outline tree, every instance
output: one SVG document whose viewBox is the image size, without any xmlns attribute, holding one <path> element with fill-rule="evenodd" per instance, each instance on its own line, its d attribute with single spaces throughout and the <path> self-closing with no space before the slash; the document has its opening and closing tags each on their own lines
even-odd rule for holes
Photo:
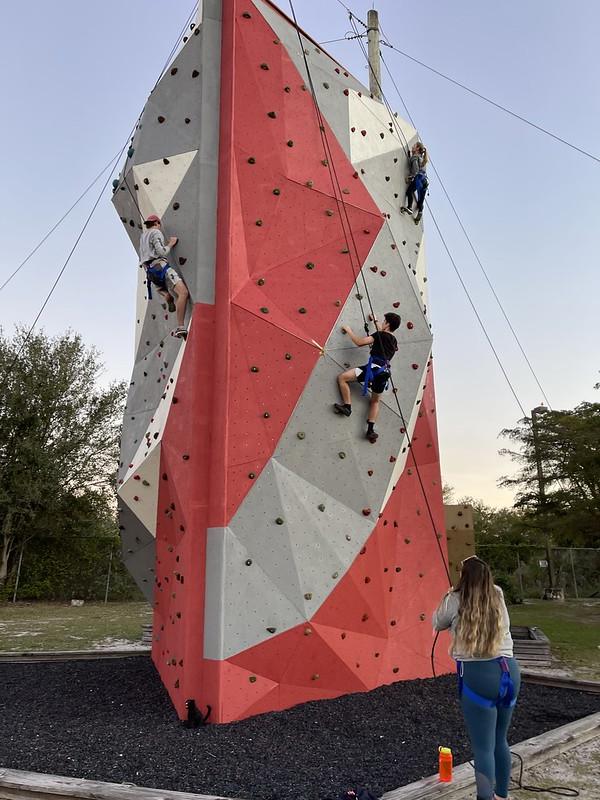
<svg viewBox="0 0 600 800">
<path fill-rule="evenodd" d="M 119 425 L 125 393 L 124 383 L 112 383 L 103 388 L 99 381 L 103 368 L 96 350 L 84 346 L 80 336 L 71 332 L 52 339 L 42 332 L 29 335 L 19 328 L 11 339 L 0 333 L 0 590 L 6 582 L 18 554 L 25 543 L 36 538 L 74 536 L 106 529 L 107 513 L 114 517 L 114 482 L 118 453 Z"/>
<path fill-rule="evenodd" d="M 555 545 L 600 547 L 600 404 L 583 402 L 571 411 L 548 411 L 521 420 L 515 428 L 503 430 L 501 435 L 507 438 L 519 448 L 500 451 L 520 466 L 515 476 L 502 478 L 499 485 L 517 489 L 515 508 L 523 510 L 523 521 L 532 530 L 551 537 Z"/>
</svg>

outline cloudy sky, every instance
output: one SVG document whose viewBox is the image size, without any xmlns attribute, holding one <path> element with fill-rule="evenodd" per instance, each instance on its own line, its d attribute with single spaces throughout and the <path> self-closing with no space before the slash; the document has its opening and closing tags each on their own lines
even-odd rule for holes
<svg viewBox="0 0 600 800">
<path fill-rule="evenodd" d="M 584 400 L 597 400 L 600 279 L 598 270 L 600 187 L 600 164 L 488 105 L 386 47 L 383 56 L 553 408 L 569 408 Z M 12 272 L 114 155 L 118 154 L 194 4 L 188 0 L 135 0 L 97 4 L 58 0 L 51 5 L 35 0 L 27 5 L 13 3 L 4 5 L 1 89 L 5 112 L 0 134 L 2 165 L 0 283 Z M 599 67 L 597 52 L 600 6 L 592 0 L 568 8 L 562 0 L 512 0 L 502 3 L 378 0 L 383 29 L 389 43 L 600 158 Z M 456 496 L 471 495 L 498 506 L 511 503 L 511 494 L 497 489 L 497 478 L 512 466 L 498 455 L 500 429 L 513 425 L 522 414 L 484 336 L 431 220 L 426 218 L 431 319 L 434 323 L 438 418 L 444 479 L 455 487 Z M 132 366 L 136 257 L 105 191 L 92 221 L 39 323 L 52 335 L 71 327 L 100 350 L 106 365 L 105 379 L 128 378 Z M 436 178 L 432 174 L 429 204 L 522 406 L 528 411 L 543 399 L 496 304 Z M 2 292 L 2 325 L 5 331 L 34 319 L 100 191 L 100 182 Z M 319 41 L 342 38 L 351 26 L 338 0 L 294 0 L 299 23 Z M 358 42 L 344 41 L 326 45 L 333 55 L 366 83 L 369 78 Z M 384 89 L 392 106 L 405 116 L 402 103 L 384 68 Z M 347 3 L 363 19 L 371 4 L 354 0 Z"/>
</svg>

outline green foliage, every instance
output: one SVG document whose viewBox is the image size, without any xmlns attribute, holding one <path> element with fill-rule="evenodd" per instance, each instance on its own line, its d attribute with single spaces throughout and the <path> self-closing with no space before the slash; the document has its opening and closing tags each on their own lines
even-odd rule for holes
<svg viewBox="0 0 600 800">
<path fill-rule="evenodd" d="M 114 515 L 114 476 L 117 462 L 119 427 L 125 391 L 123 383 L 113 383 L 105 387 L 99 385 L 102 366 L 97 352 L 84 346 L 80 337 L 72 332 L 52 339 L 41 332 L 27 336 L 23 330 L 18 330 L 12 339 L 0 334 L 0 373 L 4 376 L 0 408 L 0 589 L 14 582 L 19 554 L 23 552 L 22 590 L 37 598 L 88 596 L 85 592 L 86 581 L 94 586 L 94 572 L 106 572 L 92 564 L 105 559 L 106 537 L 116 542 Z"/>
<path fill-rule="evenodd" d="M 550 535 L 555 545 L 566 546 L 600 547 L 600 404 L 585 402 L 570 411 L 552 411 L 538 412 L 535 417 L 522 419 L 517 427 L 501 432 L 519 449 L 507 449 L 500 451 L 520 466 L 516 476 L 501 478 L 501 485 L 518 490 L 515 507 L 523 511 L 523 522 L 533 532 L 543 535 Z"/>
</svg>

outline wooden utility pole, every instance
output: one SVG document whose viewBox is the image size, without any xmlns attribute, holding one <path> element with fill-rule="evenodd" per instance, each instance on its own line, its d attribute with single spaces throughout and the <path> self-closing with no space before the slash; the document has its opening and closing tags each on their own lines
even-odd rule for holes
<svg viewBox="0 0 600 800">
<path fill-rule="evenodd" d="M 378 12 L 374 9 L 368 10 L 367 23 L 368 55 L 369 63 L 369 85 L 370 91 L 374 98 L 382 100 L 381 85 L 380 43 L 380 38 Z"/>
</svg>

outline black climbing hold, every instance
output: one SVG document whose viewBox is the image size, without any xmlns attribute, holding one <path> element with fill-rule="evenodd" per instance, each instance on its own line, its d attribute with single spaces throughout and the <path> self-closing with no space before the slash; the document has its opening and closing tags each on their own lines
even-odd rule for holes
<svg viewBox="0 0 600 800">
<path fill-rule="evenodd" d="M 170 73 L 172 76 L 176 74 L 178 72 L 178 68 L 177 67 L 173 67 L 170 71 Z"/>
<path fill-rule="evenodd" d="M 306 266 L 306 268 L 310 270 L 314 269 L 315 265 L 313 262 L 307 262 L 305 266 Z"/>
<path fill-rule="evenodd" d="M 254 164 L 256 163 L 256 159 L 253 157 L 249 157 L 247 160 L 248 163 L 250 164 Z"/>
<path fill-rule="evenodd" d="M 145 185 L 149 185 L 150 182 L 148 178 L 145 178 L 144 177 L 143 182 Z"/>
<path fill-rule="evenodd" d="M 185 124 L 189 124 L 191 121 L 191 119 L 186 117 L 184 120 Z"/>
<path fill-rule="evenodd" d="M 273 634 L 276 632 L 276 628 L 274 627 L 267 627 L 266 630 L 268 632 L 272 634 Z"/>
<path fill-rule="evenodd" d="M 297 437 L 300 441 L 301 440 L 305 439 L 305 433 L 301 431 L 297 433 Z"/>
<path fill-rule="evenodd" d="M 263 418 L 267 419 L 270 418 L 270 413 L 267 411 L 266 410 L 263 414 Z"/>
<path fill-rule="evenodd" d="M 178 260 L 179 265 L 182 266 L 186 263 L 187 259 L 183 257 L 179 257 Z"/>
<path fill-rule="evenodd" d="M 251 683 L 255 683 L 257 680 L 256 676 L 250 676 L 249 678 L 249 682 Z M 249 14 L 248 16 L 250 16 Z"/>
<path fill-rule="evenodd" d="M 278 116 L 277 115 L 275 111 L 271 111 L 267 113 L 267 115 L 268 117 L 274 119 Z"/>
<path fill-rule="evenodd" d="M 168 158 L 163 158 L 163 163 L 166 165 L 168 165 L 170 162 Z"/>
<path fill-rule="evenodd" d="M 112 186 L 116 189 L 119 185 L 119 181 L 120 180 L 116 179 L 112 181 Z"/>
<path fill-rule="evenodd" d="M 178 210 L 180 206 L 179 202 L 175 202 L 172 207 L 174 211 L 175 210 Z"/>
<path fill-rule="evenodd" d="M 259 368 L 256 366 L 251 366 L 250 369 L 250 371 L 254 373 L 258 373 L 259 372 Z"/>
<path fill-rule="evenodd" d="M 242 17 L 246 19 L 250 19 L 251 18 L 251 14 L 247 11 L 242 13 Z"/>
<path fill-rule="evenodd" d="M 158 116 L 158 121 L 160 124 L 164 123 L 165 119 L 165 117 L 163 116 Z"/>
<path fill-rule="evenodd" d="M 293 147 L 294 143 L 293 140 L 288 140 L 287 142 L 287 146 L 289 147 Z"/>
<path fill-rule="evenodd" d="M 339 458 L 341 459 L 345 459 L 346 457 L 346 453 L 342 451 L 341 450 L 338 454 Z"/>
<path fill-rule="evenodd" d="M 200 73 L 199 72 L 198 70 L 194 69 L 191 74 L 191 77 L 194 78 L 198 77 Z"/>
<path fill-rule="evenodd" d="M 307 312 L 306 308 L 302 307 L 301 306 L 298 310 L 299 313 L 302 314 L 306 314 Z"/>
<path fill-rule="evenodd" d="M 284 523 L 284 522 L 283 518 L 279 517 L 275 519 L 275 521 L 277 525 L 283 525 Z"/>
<path fill-rule="evenodd" d="M 274 188 L 273 190 L 273 194 L 277 196 L 278 196 L 281 194 L 281 190 L 278 188 Z"/>
<path fill-rule="evenodd" d="M 323 82 L 323 86 L 325 89 L 329 89 L 330 87 L 329 88 L 329 83 L 325 82 Z"/>
<path fill-rule="evenodd" d="M 247 559 L 245 562 L 246 566 L 248 566 L 252 565 L 252 561 L 251 559 Z"/>
<path fill-rule="evenodd" d="M 269 70 L 269 66 L 268 64 L 263 62 L 260 66 L 261 69 L 267 71 Z"/>
<path fill-rule="evenodd" d="M 190 457 L 189 454 L 183 454 L 182 457 L 183 460 L 185 461 L 189 460 Z"/>
<path fill-rule="evenodd" d="M 255 221 L 256 226 L 261 227 L 263 224 L 262 218 Z"/>
<path fill-rule="evenodd" d="M 290 353 L 286 353 L 285 355 L 285 359 L 287 360 L 291 360 L 292 359 L 292 355 Z"/>
<path fill-rule="evenodd" d="M 291 91 L 291 87 L 285 85 L 284 90 L 286 93 L 290 93 Z"/>
<path fill-rule="evenodd" d="M 318 506 L 318 510 L 322 512 L 326 511 L 325 510 L 325 505 L 323 504 L 319 504 Z"/>
<path fill-rule="evenodd" d="M 263 278 L 259 278 L 257 281 L 257 285 L 262 286 L 265 284 L 265 279 Z"/>
<path fill-rule="evenodd" d="M 254 479 L 255 478 L 255 474 L 254 472 L 251 472 L 247 474 L 250 479 Z"/>
<path fill-rule="evenodd" d="M 127 152 L 127 156 L 128 158 L 132 158 L 134 154 L 135 150 L 133 147 L 130 147 Z"/>
</svg>

